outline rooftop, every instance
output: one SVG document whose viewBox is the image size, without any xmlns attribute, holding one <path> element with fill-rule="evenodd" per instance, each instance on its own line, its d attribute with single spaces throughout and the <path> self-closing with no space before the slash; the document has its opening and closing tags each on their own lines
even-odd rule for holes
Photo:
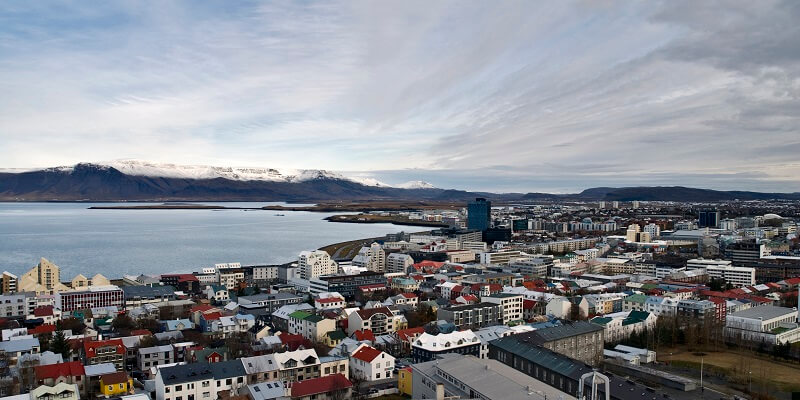
<svg viewBox="0 0 800 400">
<path fill-rule="evenodd" d="M 781 307 L 769 305 L 760 306 L 736 312 L 728 315 L 728 317 L 736 317 L 754 319 L 760 319 L 767 320 L 777 318 L 791 314 L 797 314 L 797 310 L 792 308 Z"/>
</svg>

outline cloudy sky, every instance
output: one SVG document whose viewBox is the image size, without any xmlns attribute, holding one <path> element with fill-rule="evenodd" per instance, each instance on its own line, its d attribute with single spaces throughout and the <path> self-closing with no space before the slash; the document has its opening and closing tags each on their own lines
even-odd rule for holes
<svg viewBox="0 0 800 400">
<path fill-rule="evenodd" d="M 172 163 L 330 169 L 375 177 L 391 184 L 420 178 L 438 186 L 477 190 L 569 192 L 595 186 L 679 184 L 698 187 L 800 192 L 800 1 L 578 1 L 346 1 L 340 2 L 12 2 L 0 2 L 0 167 L 50 166 L 126 158 Z"/>
</svg>

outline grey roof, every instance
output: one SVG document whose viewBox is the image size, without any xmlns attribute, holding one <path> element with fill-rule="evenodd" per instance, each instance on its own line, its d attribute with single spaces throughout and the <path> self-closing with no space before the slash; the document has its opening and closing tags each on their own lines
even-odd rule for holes
<svg viewBox="0 0 800 400">
<path fill-rule="evenodd" d="M 446 354 L 437 360 L 413 365 L 413 368 L 434 379 L 443 383 L 450 389 L 448 382 L 436 373 L 437 368 L 470 388 L 463 391 L 468 394 L 469 389 L 479 393 L 486 398 L 510 400 L 526 400 L 552 398 L 557 399 L 560 395 L 564 398 L 574 398 L 565 393 L 495 360 L 478 358 L 459 354 Z M 462 391 L 459 385 L 455 390 Z M 532 395 L 533 391 L 537 396 Z"/>
<path fill-rule="evenodd" d="M 510 336 L 492 341 L 489 345 L 499 348 L 525 359 L 541 368 L 552 371 L 576 381 L 585 373 L 594 371 L 592 367 L 581 362 L 539 346 L 523 342 L 520 334 Z M 645 386 L 636 384 L 611 374 L 606 374 L 610 379 L 611 395 L 613 399 L 626 400 L 649 400 L 662 399 L 661 395 L 648 391 Z M 601 385 L 600 391 L 604 392 Z"/>
<path fill-rule="evenodd" d="M 112 363 L 103 363 L 99 364 L 93 365 L 88 365 L 84 366 L 85 374 L 88 377 L 94 376 L 98 376 L 102 375 L 116 372 L 116 366 Z"/>
<path fill-rule="evenodd" d="M 7 352 L 13 352 L 28 351 L 35 347 L 41 346 L 38 338 L 26 338 L 24 339 L 18 339 L 0 342 L 0 350 Z"/>
<path fill-rule="evenodd" d="M 762 318 L 765 320 L 776 318 L 790 314 L 797 314 L 797 310 L 790 308 L 767 305 L 764 305 L 755 307 L 730 314 L 728 315 L 731 316 L 755 319 Z"/>
<path fill-rule="evenodd" d="M 175 296 L 175 291 L 174 287 L 170 286 L 122 286 L 121 289 L 123 290 L 125 299 L 142 298 L 151 298 L 169 296 Z"/>
<path fill-rule="evenodd" d="M 239 299 L 242 300 L 247 300 L 253 302 L 259 302 L 269 300 L 283 300 L 295 298 L 299 298 L 301 297 L 296 295 L 289 293 L 278 292 L 280 293 L 262 293 L 249 296 L 240 296 Z"/>
<path fill-rule="evenodd" d="M 541 345 L 541 344 L 574 336 L 599 331 L 603 331 L 604 327 L 585 321 L 574 321 L 576 322 L 566 323 L 562 325 L 540 329 L 535 331 L 519 334 L 520 339 L 529 341 L 534 344 Z"/>
<path fill-rule="evenodd" d="M 217 380 L 242 376 L 246 376 L 246 371 L 240 360 L 233 360 L 214 363 L 194 363 L 162 368 L 158 372 L 165 385 L 171 385 L 202 380 L 206 380 L 212 378 Z"/>
</svg>

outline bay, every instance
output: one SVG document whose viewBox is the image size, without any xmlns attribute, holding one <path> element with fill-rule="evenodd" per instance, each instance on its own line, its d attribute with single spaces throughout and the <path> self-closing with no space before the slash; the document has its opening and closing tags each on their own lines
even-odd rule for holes
<svg viewBox="0 0 800 400">
<path fill-rule="evenodd" d="M 334 223 L 322 220 L 333 213 L 256 210 L 252 211 L 234 210 L 89 210 L 91 206 L 116 205 L 136 205 L 140 203 L 0 203 L 0 269 L 19 275 L 36 265 L 42 256 L 61 267 L 61 280 L 68 280 L 80 273 L 88 277 L 100 273 L 110 278 L 142 274 L 156 275 L 164 273 L 196 271 L 205 266 L 226 262 L 240 262 L 244 265 L 284 263 L 295 260 L 300 251 L 316 249 L 332 243 L 379 236 L 400 231 L 423 231 L 427 228 L 381 224 Z M 201 203 L 207 205 L 219 205 L 233 207 L 259 207 L 275 203 Z"/>
</svg>

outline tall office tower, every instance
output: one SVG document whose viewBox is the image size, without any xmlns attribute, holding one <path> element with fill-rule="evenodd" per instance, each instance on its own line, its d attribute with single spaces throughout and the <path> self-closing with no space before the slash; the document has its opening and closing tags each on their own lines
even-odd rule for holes
<svg viewBox="0 0 800 400">
<path fill-rule="evenodd" d="M 476 200 L 468 204 L 468 229 L 474 229 L 484 231 L 488 229 L 491 225 L 491 202 L 486 200 L 485 198 L 476 198 Z"/>
<path fill-rule="evenodd" d="M 702 228 L 705 227 L 710 227 L 714 228 L 718 226 L 720 219 L 720 212 L 716 209 L 702 209 L 698 211 L 698 226 Z"/>
</svg>

